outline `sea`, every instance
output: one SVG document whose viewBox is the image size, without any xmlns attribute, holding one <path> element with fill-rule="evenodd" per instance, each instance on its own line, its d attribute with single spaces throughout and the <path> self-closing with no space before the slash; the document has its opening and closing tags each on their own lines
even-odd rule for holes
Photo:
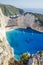
<svg viewBox="0 0 43 65">
<path fill-rule="evenodd" d="M 21 55 L 24 53 L 28 53 L 27 52 L 31 54 L 34 54 L 38 52 L 39 51 L 43 51 L 43 33 L 37 31 L 30 28 L 22 29 L 23 28 L 20 28 L 6 32 L 6 36 L 7 40 L 8 41 L 10 45 L 14 50 L 15 59 L 19 60 Z"/>
</svg>

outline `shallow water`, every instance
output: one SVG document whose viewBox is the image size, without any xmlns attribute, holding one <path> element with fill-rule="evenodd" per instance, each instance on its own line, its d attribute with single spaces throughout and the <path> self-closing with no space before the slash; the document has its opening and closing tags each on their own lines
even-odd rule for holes
<svg viewBox="0 0 43 65">
<path fill-rule="evenodd" d="M 32 54 L 36 53 L 38 51 L 42 51 L 43 49 L 43 33 L 41 33 L 31 29 L 32 28 L 23 29 L 19 28 L 19 29 L 14 30 L 7 32 L 6 31 L 6 36 L 9 43 L 14 49 L 15 58 L 18 59 L 19 59 L 21 54 L 25 52 L 28 52 Z"/>
</svg>

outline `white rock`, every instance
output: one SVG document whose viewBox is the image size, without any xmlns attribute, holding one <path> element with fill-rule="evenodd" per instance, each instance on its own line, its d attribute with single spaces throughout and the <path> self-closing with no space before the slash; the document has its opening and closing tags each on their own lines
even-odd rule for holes
<svg viewBox="0 0 43 65">
<path fill-rule="evenodd" d="M 0 53 L 4 52 L 3 51 L 3 50 L 0 46 Z"/>
</svg>

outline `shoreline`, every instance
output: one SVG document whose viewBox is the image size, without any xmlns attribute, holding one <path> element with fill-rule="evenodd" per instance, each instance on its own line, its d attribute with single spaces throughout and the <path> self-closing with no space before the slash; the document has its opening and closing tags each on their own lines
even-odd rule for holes
<svg viewBox="0 0 43 65">
<path fill-rule="evenodd" d="M 9 27 L 5 28 L 5 30 L 6 32 L 14 30 L 20 28 L 25 28 L 23 29 L 30 28 L 38 32 L 43 33 L 43 31 L 41 29 L 37 29 L 36 27 L 36 29 L 32 27 L 21 27 L 16 26 L 12 27 Z"/>
<path fill-rule="evenodd" d="M 17 27 L 9 27 L 6 29 L 6 33 L 7 32 L 14 30 L 18 28 L 21 28 L 19 27 L 15 26 Z M 12 47 L 11 46 L 8 41 L 7 41 L 9 46 L 11 47 L 13 55 L 15 58 L 15 60 L 17 60 L 14 53 L 14 48 Z M 38 32 L 40 31 L 35 30 L 36 29 L 30 28 Z M 42 33 L 41 31 L 40 33 Z M 7 40 L 7 38 L 5 39 Z"/>
<path fill-rule="evenodd" d="M 21 27 L 16 26 L 12 27 L 9 27 L 5 28 L 6 32 L 14 30 L 19 28 L 23 28 L 26 29 L 28 27 Z"/>
</svg>

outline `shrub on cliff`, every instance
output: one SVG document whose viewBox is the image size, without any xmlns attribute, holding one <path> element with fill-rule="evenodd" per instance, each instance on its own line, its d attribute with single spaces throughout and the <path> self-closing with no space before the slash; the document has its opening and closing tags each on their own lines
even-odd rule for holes
<svg viewBox="0 0 43 65">
<path fill-rule="evenodd" d="M 24 64 L 26 65 L 30 57 L 30 54 L 29 53 L 25 53 L 21 55 L 20 61 Z"/>
</svg>

